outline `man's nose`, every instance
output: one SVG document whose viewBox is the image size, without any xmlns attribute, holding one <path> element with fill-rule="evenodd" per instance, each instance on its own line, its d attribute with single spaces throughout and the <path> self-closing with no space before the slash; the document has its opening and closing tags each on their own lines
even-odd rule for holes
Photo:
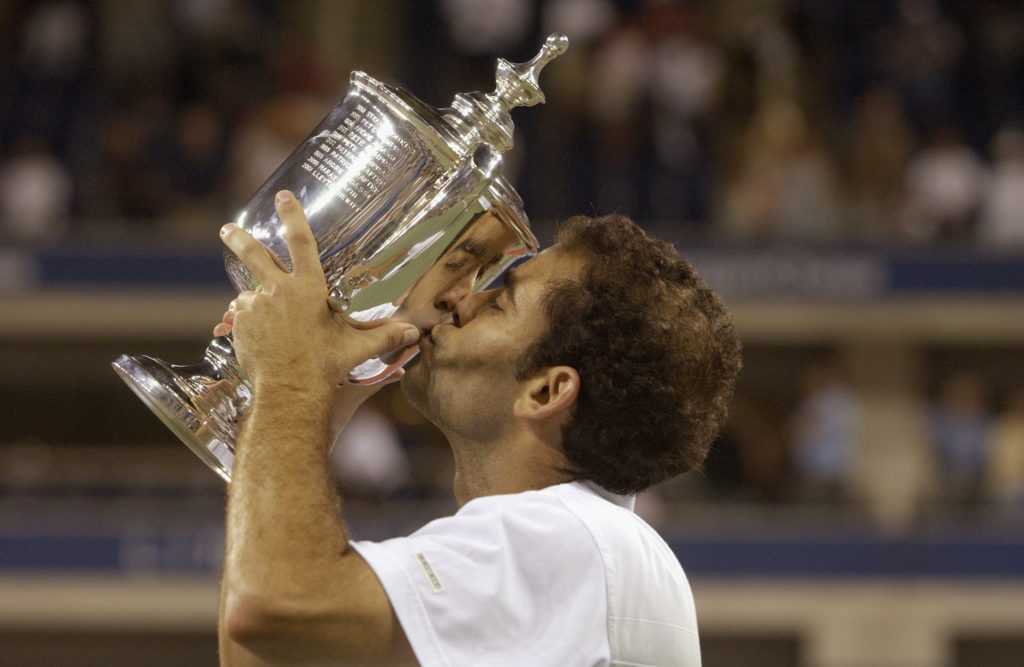
<svg viewBox="0 0 1024 667">
<path fill-rule="evenodd" d="M 441 292 L 437 296 L 434 302 L 434 307 L 439 310 L 445 312 L 455 312 L 458 305 L 465 297 L 471 293 L 473 285 L 472 280 L 469 276 L 465 276 L 454 282 Z"/>
<path fill-rule="evenodd" d="M 491 297 L 491 290 L 473 293 L 468 295 L 459 301 L 454 312 L 454 324 L 459 327 L 464 326 L 474 318 Z"/>
</svg>

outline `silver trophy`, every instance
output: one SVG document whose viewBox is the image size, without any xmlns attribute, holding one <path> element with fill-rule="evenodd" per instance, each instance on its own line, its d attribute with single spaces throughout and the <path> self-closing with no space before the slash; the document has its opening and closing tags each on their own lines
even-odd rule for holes
<svg viewBox="0 0 1024 667">
<path fill-rule="evenodd" d="M 291 190 L 302 205 L 316 238 L 329 289 L 331 307 L 351 319 L 365 321 L 395 316 L 425 329 L 450 317 L 452 303 L 468 292 L 485 288 L 517 260 L 534 254 L 538 247 L 517 193 L 501 174 L 502 152 L 512 146 L 513 125 L 508 111 L 517 106 L 532 106 L 545 100 L 537 80 L 542 67 L 567 49 L 567 38 L 554 33 L 531 61 L 517 65 L 499 58 L 494 92 L 457 94 L 450 108 L 440 110 L 429 106 L 402 89 L 379 82 L 361 71 L 352 73 L 347 94 L 245 205 L 233 221 L 267 246 L 290 268 L 290 257 L 273 201 L 277 191 Z M 222 478 L 230 480 L 234 443 L 250 401 L 251 386 L 236 361 L 230 337 L 214 338 L 200 363 L 181 367 L 145 355 L 121 355 L 112 365 L 121 378 L 170 429 Z M 348 379 L 355 383 L 376 383 L 388 377 L 418 353 L 417 345 L 386 357 L 374 358 L 352 370 Z M 227 250 L 224 263 L 231 282 L 240 291 L 253 289 L 257 282 L 236 256 Z"/>
</svg>

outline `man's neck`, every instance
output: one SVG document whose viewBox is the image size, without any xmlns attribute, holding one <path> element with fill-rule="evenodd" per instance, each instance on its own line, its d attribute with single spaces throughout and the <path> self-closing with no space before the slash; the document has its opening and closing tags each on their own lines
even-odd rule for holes
<svg viewBox="0 0 1024 667">
<path fill-rule="evenodd" d="M 492 495 L 517 493 L 530 490 L 535 490 L 570 481 L 573 477 L 564 471 L 567 465 L 564 457 L 558 449 L 546 443 L 527 437 L 518 437 L 484 443 L 461 441 L 457 438 L 449 438 L 455 460 L 454 493 L 460 507 L 474 498 Z"/>
</svg>

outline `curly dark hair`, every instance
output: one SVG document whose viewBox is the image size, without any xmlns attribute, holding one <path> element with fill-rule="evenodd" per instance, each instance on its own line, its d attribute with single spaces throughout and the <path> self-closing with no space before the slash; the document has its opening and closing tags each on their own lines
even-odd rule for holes
<svg viewBox="0 0 1024 667">
<path fill-rule="evenodd" d="M 728 412 L 735 380 L 741 366 L 741 346 L 723 303 L 669 243 L 653 239 L 623 215 L 610 215 L 599 218 L 577 216 L 561 224 L 557 240 L 562 250 L 585 260 L 581 279 L 559 283 L 545 296 L 546 330 L 517 360 L 517 377 L 523 380 L 548 367 L 565 364 L 576 369 L 582 381 L 572 416 L 562 429 L 562 447 L 574 478 L 591 480 L 609 491 L 622 494 L 635 493 L 701 465 Z"/>
</svg>

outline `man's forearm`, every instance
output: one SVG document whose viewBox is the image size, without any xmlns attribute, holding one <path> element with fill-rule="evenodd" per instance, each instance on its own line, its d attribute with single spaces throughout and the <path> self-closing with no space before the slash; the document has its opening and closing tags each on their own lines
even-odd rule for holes
<svg viewBox="0 0 1024 667">
<path fill-rule="evenodd" d="M 347 534 L 338 514 L 339 498 L 331 479 L 327 439 L 331 396 L 329 389 L 256 386 L 250 413 L 243 424 L 236 448 L 232 482 L 228 488 L 226 564 L 233 568 L 244 567 L 243 572 L 233 572 L 262 579 L 262 572 L 274 572 L 275 576 L 260 586 L 267 587 L 277 582 L 289 591 L 295 591 L 311 573 L 298 565 L 316 565 L 322 563 L 327 553 L 332 558 L 347 546 Z"/>
<path fill-rule="evenodd" d="M 229 485 L 221 625 L 222 637 L 253 637 L 262 633 L 291 632 L 290 624 L 331 612 L 330 608 L 345 592 L 337 589 L 343 571 L 348 535 L 339 513 L 339 499 L 329 473 L 327 437 L 331 394 L 310 388 L 257 387 L 253 404 L 237 442 L 232 481 Z"/>
</svg>

